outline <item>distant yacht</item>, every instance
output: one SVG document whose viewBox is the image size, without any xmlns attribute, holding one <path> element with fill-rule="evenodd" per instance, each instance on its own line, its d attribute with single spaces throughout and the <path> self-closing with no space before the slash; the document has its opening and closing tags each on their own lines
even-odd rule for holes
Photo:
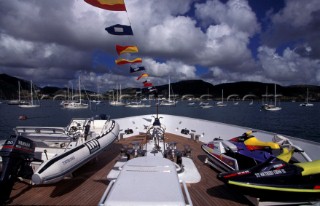
<svg viewBox="0 0 320 206">
<path fill-rule="evenodd" d="M 267 103 L 262 106 L 262 110 L 263 109 L 267 111 L 278 111 L 282 109 L 281 107 L 277 106 L 277 101 L 276 97 L 277 99 L 276 88 L 276 84 L 274 84 L 275 91 L 274 94 L 274 104 L 269 104 Z"/>
<path fill-rule="evenodd" d="M 18 106 L 22 108 L 31 108 L 40 107 L 40 104 L 34 104 L 33 93 L 33 85 L 31 80 L 30 82 L 31 86 L 30 87 L 31 92 L 30 94 L 31 98 L 30 102 L 28 102 L 25 104 L 19 104 Z"/>
<path fill-rule="evenodd" d="M 81 90 L 80 75 L 79 78 L 79 101 L 72 101 L 65 104 L 63 104 L 63 107 L 67 109 L 86 109 L 90 106 L 86 103 L 83 103 L 82 101 L 81 94 Z"/>
<path fill-rule="evenodd" d="M 222 100 L 216 103 L 216 105 L 222 107 L 222 106 L 226 106 L 228 105 L 224 103 L 223 90 L 222 88 Z"/>
<path fill-rule="evenodd" d="M 201 108 L 205 109 L 212 108 L 214 106 L 209 104 L 207 105 L 202 105 Z"/>
<path fill-rule="evenodd" d="M 194 101 L 188 102 L 187 106 L 188 105 L 189 106 L 196 106 L 196 103 Z"/>
<path fill-rule="evenodd" d="M 160 103 L 160 105 L 165 106 L 175 106 L 177 102 L 175 100 L 171 100 L 171 86 L 170 79 L 169 77 L 168 92 L 169 92 L 168 99 L 162 100 Z"/>
<path fill-rule="evenodd" d="M 134 101 L 136 102 L 131 102 L 125 105 L 127 106 L 124 107 L 136 108 L 140 108 L 151 107 L 151 106 L 152 105 L 143 103 L 140 101 Z"/>
<path fill-rule="evenodd" d="M 307 92 L 306 101 L 305 102 L 300 104 L 300 106 L 304 106 L 309 107 L 315 106 L 311 103 L 309 103 L 308 98 L 308 89 L 307 87 Z"/>
<path fill-rule="evenodd" d="M 18 81 L 18 97 L 19 99 L 10 100 L 6 103 L 9 105 L 19 105 L 28 104 L 28 102 L 24 101 L 21 100 L 21 91 L 20 93 L 21 88 L 20 81 Z"/>
<path fill-rule="evenodd" d="M 115 100 L 114 94 L 114 90 L 112 91 L 113 93 L 113 97 L 112 101 L 109 102 L 110 106 L 125 106 L 125 103 L 121 101 L 121 84 L 119 89 L 118 90 L 118 86 L 117 84 L 116 94 L 116 98 Z"/>
</svg>

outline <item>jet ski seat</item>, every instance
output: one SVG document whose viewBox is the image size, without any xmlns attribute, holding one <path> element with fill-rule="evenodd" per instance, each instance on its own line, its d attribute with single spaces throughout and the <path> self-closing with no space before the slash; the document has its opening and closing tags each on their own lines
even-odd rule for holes
<svg viewBox="0 0 320 206">
<path fill-rule="evenodd" d="M 320 160 L 314 160 L 316 161 L 308 162 L 297 163 L 293 164 L 295 165 L 302 168 L 303 169 L 302 176 L 312 175 L 315 174 L 319 174 L 320 172 Z"/>
<path fill-rule="evenodd" d="M 293 155 L 294 151 L 294 149 L 289 150 L 288 148 L 283 148 L 283 150 L 281 154 L 276 157 L 279 159 L 280 159 L 285 162 L 289 163 L 289 162 Z"/>
<path fill-rule="evenodd" d="M 255 137 L 252 137 L 244 141 L 244 143 L 247 147 L 249 150 L 266 149 L 264 148 L 269 147 L 271 149 L 280 149 L 280 147 L 278 143 L 272 142 L 265 142 L 260 140 Z"/>
</svg>

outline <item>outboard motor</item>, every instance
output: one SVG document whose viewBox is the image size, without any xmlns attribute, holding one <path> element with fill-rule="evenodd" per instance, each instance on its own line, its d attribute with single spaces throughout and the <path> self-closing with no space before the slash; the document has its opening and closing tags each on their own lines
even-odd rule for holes
<svg viewBox="0 0 320 206">
<path fill-rule="evenodd" d="M 17 177 L 29 178 L 30 179 L 33 172 L 32 168 L 31 168 L 30 164 L 34 157 L 35 145 L 33 141 L 25 137 L 12 135 L 9 139 L 8 138 L 0 151 L 0 155 L 2 158 L 2 171 L 0 179 L 0 186 L 1 190 L 0 197 L 0 205 L 3 205 L 10 197 L 11 191 L 15 181 L 16 181 Z"/>
</svg>

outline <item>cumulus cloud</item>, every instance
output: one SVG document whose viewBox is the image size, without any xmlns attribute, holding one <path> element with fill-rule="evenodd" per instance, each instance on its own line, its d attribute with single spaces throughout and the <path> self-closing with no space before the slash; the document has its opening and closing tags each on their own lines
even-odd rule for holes
<svg viewBox="0 0 320 206">
<path fill-rule="evenodd" d="M 31 1 L 0 1 L 0 72 L 26 79 L 31 79 L 37 84 L 42 86 L 49 85 L 65 86 L 69 82 L 76 81 L 79 74 L 84 75 L 83 82 L 87 87 L 96 88 L 97 82 L 106 89 L 113 88 L 117 82 L 122 82 L 124 87 L 140 87 L 142 82 L 136 82 L 136 76 L 129 73 L 127 66 L 118 67 L 114 62 L 118 57 L 115 51 L 115 44 L 129 45 L 136 44 L 140 52 L 125 57 L 141 57 L 144 65 L 150 75 L 149 79 L 156 85 L 166 84 L 169 77 L 174 81 L 190 79 L 205 78 L 217 82 L 239 81 L 243 80 L 262 81 L 276 81 L 290 83 L 296 81 L 304 82 L 310 77 L 312 83 L 319 84 L 319 50 L 320 44 L 318 36 L 319 20 L 319 5 L 316 0 L 311 0 L 307 3 L 296 0 L 287 1 L 286 6 L 278 13 L 270 14 L 271 27 L 266 30 L 262 35 L 260 48 L 257 55 L 253 56 L 251 45 L 252 38 L 260 34 L 261 30 L 259 20 L 247 0 L 206 0 L 202 1 L 194 0 L 134 0 L 126 1 L 127 12 L 107 11 L 76 0 L 65 1 L 55 0 Z M 118 23 L 133 26 L 134 36 L 116 36 L 108 34 L 104 28 Z M 281 52 L 277 48 L 292 41 L 294 41 L 294 47 L 289 47 Z M 304 74 L 301 68 L 305 68 L 308 66 Z M 280 58 L 274 59 L 274 54 Z"/>
<path fill-rule="evenodd" d="M 223 67 L 227 71 L 233 72 L 238 70 L 245 71 L 253 71 L 255 64 L 248 46 L 251 37 L 260 30 L 255 14 L 249 6 L 247 1 L 237 0 L 231 0 L 224 4 L 217 0 L 211 0 L 201 4 L 196 4 L 196 16 L 200 21 L 206 32 L 206 37 L 202 51 L 197 56 L 201 63 L 206 66 L 214 66 Z"/>
<path fill-rule="evenodd" d="M 218 24 L 226 24 L 235 31 L 239 31 L 247 33 L 250 36 L 254 34 L 261 29 L 257 21 L 256 16 L 248 4 L 248 2 L 244 0 L 230 0 L 225 4 L 218 0 L 209 0 L 202 4 L 195 4 L 196 10 L 196 15 L 201 21 L 203 26 L 208 26 Z"/>
<path fill-rule="evenodd" d="M 192 79 L 196 78 L 196 69 L 194 66 L 186 65 L 185 63 L 176 61 L 158 62 L 157 62 L 152 59 L 148 59 L 148 58 L 144 61 L 149 73 L 154 76 L 159 77 L 167 75 L 168 76 L 178 76 L 174 78 L 184 79 L 182 80 L 188 79 Z"/>
<path fill-rule="evenodd" d="M 266 76 L 283 84 L 292 84 L 293 82 L 296 84 L 314 84 L 319 85 L 319 78 L 317 78 L 320 67 L 319 63 L 320 53 L 319 27 L 320 25 L 320 3 L 316 0 L 312 0 L 305 2 L 297 0 L 288 0 L 285 7 L 277 13 L 271 15 L 270 17 L 271 23 L 264 33 L 261 34 L 262 44 L 258 51 L 258 55 L 262 69 Z"/>
<path fill-rule="evenodd" d="M 305 83 L 314 84 L 318 84 L 319 80 L 317 76 L 320 66 L 320 60 L 314 60 L 300 55 L 293 50 L 286 48 L 282 55 L 277 53 L 274 48 L 270 48 L 266 46 L 260 46 L 259 49 L 259 56 L 264 73 L 268 78 L 278 80 L 276 81 L 287 83 L 285 84 L 291 83 L 293 78 L 296 80 L 295 83 L 300 84 L 307 84 Z"/>
<path fill-rule="evenodd" d="M 282 9 L 279 13 L 274 14 L 271 18 L 272 23 L 267 30 L 262 36 L 263 44 L 272 47 L 277 47 L 286 44 L 292 43 L 294 47 L 301 47 L 306 44 L 312 47 L 312 52 L 308 55 L 313 58 L 320 58 L 320 42 L 319 38 L 320 16 L 320 6 L 319 1 L 315 0 L 311 0 L 306 2 L 298 0 L 286 0 L 286 7 Z"/>
</svg>

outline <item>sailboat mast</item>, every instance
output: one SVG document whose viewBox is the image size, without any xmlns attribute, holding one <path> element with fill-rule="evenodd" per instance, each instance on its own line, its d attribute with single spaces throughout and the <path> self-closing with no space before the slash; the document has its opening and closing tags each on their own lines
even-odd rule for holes
<svg viewBox="0 0 320 206">
<path fill-rule="evenodd" d="M 171 101 L 170 98 L 171 94 L 170 89 L 171 91 L 170 82 L 170 77 L 169 80 L 169 103 Z"/>
<path fill-rule="evenodd" d="M 21 84 L 20 86 L 20 81 L 18 81 L 18 94 L 19 98 L 18 96 L 19 100 L 19 105 L 21 102 L 21 97 L 20 90 Z"/>
<path fill-rule="evenodd" d="M 274 95 L 274 104 L 276 107 L 276 95 L 277 97 L 276 92 L 276 83 L 274 86 L 275 89 L 274 92 L 275 90 Z"/>
<path fill-rule="evenodd" d="M 81 103 L 81 93 L 80 80 L 80 75 L 79 77 L 79 89 L 80 101 L 80 105 Z"/>
<path fill-rule="evenodd" d="M 73 101 L 74 96 L 73 98 L 74 94 L 74 93 L 73 89 L 74 91 L 73 84 L 74 83 L 71 83 L 72 89 L 71 93 L 72 97 L 71 95 Z"/>
<path fill-rule="evenodd" d="M 114 88 L 112 91 L 112 99 L 114 103 Z"/>
<path fill-rule="evenodd" d="M 222 91 L 222 104 L 224 102 L 223 99 L 224 99 L 223 96 L 223 88 Z"/>
<path fill-rule="evenodd" d="M 117 90 L 116 97 L 116 101 L 119 102 L 119 84 L 117 84 Z"/>
<path fill-rule="evenodd" d="M 31 88 L 30 86 L 31 94 L 30 92 L 31 96 L 31 105 L 33 105 L 33 97 L 32 84 L 32 79 L 30 82 L 31 84 Z"/>
</svg>

